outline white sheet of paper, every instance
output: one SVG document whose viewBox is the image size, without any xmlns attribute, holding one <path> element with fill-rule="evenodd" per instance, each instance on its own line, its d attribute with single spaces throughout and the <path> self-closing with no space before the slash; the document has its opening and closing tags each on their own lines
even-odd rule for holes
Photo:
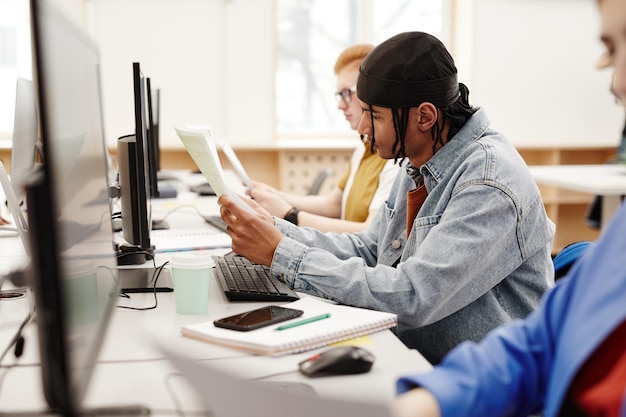
<svg viewBox="0 0 626 417">
<path fill-rule="evenodd" d="M 225 137 L 218 138 L 218 145 L 219 145 L 231 164 L 234 170 L 245 186 L 250 191 L 253 187 L 252 183 L 248 175 L 236 154 Z"/>
<path fill-rule="evenodd" d="M 217 196 L 226 195 L 232 199 L 239 205 L 251 211 L 253 211 L 241 198 L 238 194 L 231 190 L 226 184 L 216 147 L 213 139 L 210 135 L 210 131 L 206 130 L 199 130 L 175 128 L 178 135 L 186 149 L 215 192 Z"/>
<path fill-rule="evenodd" d="M 319 397 L 306 392 L 286 392 L 282 389 L 273 387 L 269 384 L 265 385 L 261 382 L 244 380 L 219 370 L 207 362 L 197 362 L 171 351 L 161 344 L 162 349 L 170 360 L 180 371 L 196 390 L 215 417 L 239 417 L 244 416 L 267 417 L 320 417 L 393 417 L 389 406 L 382 404 L 375 404 Z"/>
</svg>

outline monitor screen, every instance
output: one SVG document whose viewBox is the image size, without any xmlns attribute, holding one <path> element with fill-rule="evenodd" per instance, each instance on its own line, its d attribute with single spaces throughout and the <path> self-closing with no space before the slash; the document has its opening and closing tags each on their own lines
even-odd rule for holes
<svg viewBox="0 0 626 417">
<path fill-rule="evenodd" d="M 39 110 L 44 164 L 27 182 L 32 270 L 31 284 L 35 296 L 43 388 L 49 407 L 64 415 L 76 415 L 89 384 L 110 317 L 118 297 L 118 283 L 107 184 L 107 164 L 104 145 L 101 94 L 99 87 L 99 50 L 84 32 L 77 28 L 46 0 L 30 0 L 35 91 Z"/>
<path fill-rule="evenodd" d="M 151 103 L 152 113 L 152 117 L 150 125 L 153 132 L 153 140 L 156 145 L 157 152 L 156 153 L 156 168 L 157 172 L 161 170 L 160 138 L 159 122 L 160 118 L 161 98 L 161 90 L 158 88 L 155 89 L 151 88 L 149 90 L 149 96 Z"/>
<path fill-rule="evenodd" d="M 157 127 L 156 123 L 153 99 L 153 95 L 151 83 L 151 79 L 147 76 L 146 81 L 146 92 L 147 128 L 147 143 L 148 165 L 150 189 L 150 194 L 152 198 L 157 198 L 160 196 L 158 183 L 159 157 L 159 148 Z"/>
</svg>

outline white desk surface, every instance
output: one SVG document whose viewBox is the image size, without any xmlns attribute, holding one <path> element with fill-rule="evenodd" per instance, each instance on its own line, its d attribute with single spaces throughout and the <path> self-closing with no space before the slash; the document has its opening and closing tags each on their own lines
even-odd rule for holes
<svg viewBox="0 0 626 417">
<path fill-rule="evenodd" d="M 178 404 L 188 415 L 205 409 L 200 399 L 181 376 L 175 374 L 164 354 L 154 344 L 155 339 L 173 349 L 199 361 L 211 361 L 226 370 L 245 377 L 277 382 L 296 382 L 310 385 L 319 395 L 371 402 L 388 402 L 395 396 L 395 380 L 403 374 L 428 370 L 431 366 L 417 351 L 408 349 L 390 330 L 368 336 L 362 346 L 371 351 L 377 358 L 372 370 L 368 374 L 310 379 L 296 372 L 298 362 L 323 349 L 276 358 L 256 356 L 183 337 L 179 330 L 183 324 L 207 321 L 258 307 L 265 303 L 235 303 L 227 301 L 217 282 L 211 283 L 208 313 L 200 315 L 181 315 L 176 313 L 173 293 L 157 293 L 158 305 L 156 309 L 143 311 L 116 308 L 84 403 L 89 407 L 118 406 L 129 404 L 137 404 L 149 407 L 153 415 L 176 416 Z M 32 323 L 25 331 L 25 352 L 14 368 L 0 368 L 0 412 L 35 411 L 45 409 L 45 402 L 41 390 L 36 326 Z M 4 348 L 29 310 L 30 297 L 0 302 L 0 350 Z M 154 294 L 131 294 L 129 299 L 120 298 L 119 305 L 148 306 L 154 304 Z M 200 224 L 193 215 L 177 210 L 168 219 L 171 224 Z M 23 262 L 24 254 L 13 253 L 0 258 L 0 262 Z M 15 238 L 0 239 L 0 250 L 21 243 Z M 166 210 L 171 201 L 157 202 L 156 211 Z M 2 365 L 10 365 L 13 360 L 10 353 Z M 157 257 L 157 264 L 164 262 L 163 257 Z"/>
<path fill-rule="evenodd" d="M 604 164 L 602 165 L 555 165 L 529 166 L 531 174 L 535 180 L 539 183 L 577 191 L 606 196 L 626 194 L 626 165 L 619 165 Z"/>
<path fill-rule="evenodd" d="M 602 200 L 601 227 L 605 226 L 622 204 L 622 196 L 626 195 L 626 164 L 604 164 L 602 165 L 557 165 L 533 166 L 529 167 L 531 174 L 537 183 L 601 196 Z"/>
</svg>

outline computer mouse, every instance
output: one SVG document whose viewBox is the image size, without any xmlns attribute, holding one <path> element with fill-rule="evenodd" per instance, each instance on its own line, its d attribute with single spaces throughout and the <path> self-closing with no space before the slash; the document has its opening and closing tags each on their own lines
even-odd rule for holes
<svg viewBox="0 0 626 417">
<path fill-rule="evenodd" d="M 342 346 L 328 349 L 305 360 L 299 363 L 299 371 L 308 377 L 312 377 L 336 375 L 344 375 L 365 373 L 370 371 L 375 360 L 374 355 L 367 350 L 356 346 Z"/>
</svg>

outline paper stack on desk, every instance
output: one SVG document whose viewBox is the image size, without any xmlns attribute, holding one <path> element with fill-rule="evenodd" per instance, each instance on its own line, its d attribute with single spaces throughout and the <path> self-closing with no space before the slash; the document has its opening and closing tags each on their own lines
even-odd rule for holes
<svg viewBox="0 0 626 417">
<path fill-rule="evenodd" d="M 186 325 L 182 327 L 182 335 L 207 342 L 263 355 L 277 356 L 310 350 L 344 340 L 376 332 L 396 326 L 398 318 L 395 314 L 329 303 L 312 297 L 306 297 L 299 300 L 282 306 L 305 311 L 303 315 L 293 321 L 301 320 L 325 314 L 331 314 L 328 319 L 316 321 L 282 331 L 276 331 L 277 325 L 273 325 L 250 331 L 244 332 L 215 327 L 213 322 L 208 322 Z M 291 321 L 287 321 L 279 324 L 283 326 Z"/>
</svg>

